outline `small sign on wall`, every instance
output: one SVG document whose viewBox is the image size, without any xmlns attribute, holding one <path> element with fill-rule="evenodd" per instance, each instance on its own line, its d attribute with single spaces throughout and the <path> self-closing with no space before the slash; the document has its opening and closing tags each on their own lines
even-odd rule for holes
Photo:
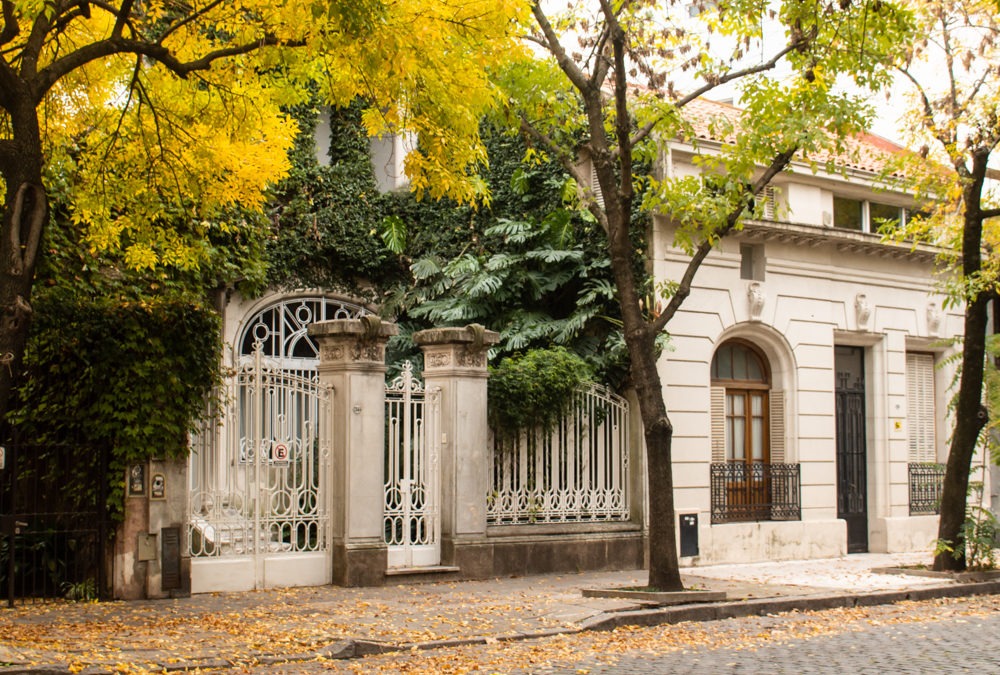
<svg viewBox="0 0 1000 675">
<path fill-rule="evenodd" d="M 277 443 L 272 446 L 272 462 L 275 464 L 287 464 L 289 459 L 289 450 L 287 444 L 283 443 Z"/>
<path fill-rule="evenodd" d="M 146 466 L 143 464 L 135 464 L 130 467 L 128 474 L 128 496 L 133 497 L 138 497 L 145 496 L 146 492 Z"/>
<path fill-rule="evenodd" d="M 150 491 L 150 499 L 165 499 L 165 478 L 163 474 L 158 473 L 154 475 L 153 473 Z"/>
</svg>

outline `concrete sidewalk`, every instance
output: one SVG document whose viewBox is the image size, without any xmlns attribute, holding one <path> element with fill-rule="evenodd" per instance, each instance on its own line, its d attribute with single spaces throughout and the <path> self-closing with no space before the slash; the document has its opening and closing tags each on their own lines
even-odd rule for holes
<svg viewBox="0 0 1000 675">
<path fill-rule="evenodd" d="M 617 599 L 583 598 L 581 589 L 644 585 L 645 571 L 605 572 L 368 588 L 321 587 L 204 595 L 172 600 L 89 604 L 69 603 L 23 606 L 0 611 L 0 672 L 110 673 L 124 664 L 156 671 L 224 667 L 232 664 L 351 657 L 408 647 L 428 648 L 450 643 L 517 639 L 632 624 L 645 625 L 860 604 L 877 604 L 905 599 L 1000 592 L 1000 581 L 961 584 L 947 579 L 873 573 L 871 569 L 930 562 L 930 553 L 901 555 L 863 554 L 836 559 L 687 568 L 682 571 L 686 587 L 727 592 L 726 602 L 657 607 Z"/>
</svg>

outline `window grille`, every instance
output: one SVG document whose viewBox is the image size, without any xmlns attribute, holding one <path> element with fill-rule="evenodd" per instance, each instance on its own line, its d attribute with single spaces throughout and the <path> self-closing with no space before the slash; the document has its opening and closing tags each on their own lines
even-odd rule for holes
<svg viewBox="0 0 1000 675">
<path fill-rule="evenodd" d="M 944 464 L 922 463 L 910 463 L 908 467 L 909 481 L 909 515 L 935 515 L 940 513 L 940 500 L 943 487 L 945 468 Z"/>
<path fill-rule="evenodd" d="M 796 464 L 736 461 L 711 464 L 711 523 L 771 520 L 801 520 L 800 466 Z"/>
</svg>

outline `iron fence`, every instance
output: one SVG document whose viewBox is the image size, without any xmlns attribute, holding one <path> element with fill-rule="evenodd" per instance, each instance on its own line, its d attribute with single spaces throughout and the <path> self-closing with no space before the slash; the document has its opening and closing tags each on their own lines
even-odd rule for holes
<svg viewBox="0 0 1000 675">
<path fill-rule="evenodd" d="M 796 464 L 755 462 L 750 463 L 740 462 L 711 463 L 711 523 L 718 523 L 769 520 L 801 520 L 800 466 Z"/>
<path fill-rule="evenodd" d="M 908 467 L 909 481 L 909 515 L 939 515 L 941 492 L 942 494 L 945 470 L 944 464 L 924 463 L 910 463 Z"/>
<path fill-rule="evenodd" d="M 31 444 L 9 440 L 1 446 L 0 491 L 0 590 L 10 605 L 64 598 L 77 600 L 105 598 L 108 594 L 107 550 L 110 528 L 107 508 L 108 476 L 108 452 L 106 448 L 71 444 Z"/>
<path fill-rule="evenodd" d="M 628 401 L 599 385 L 592 385 L 577 392 L 570 410 L 552 429 L 525 431 L 516 438 L 501 439 L 494 435 L 492 489 L 487 498 L 487 516 L 489 525 L 511 525 L 580 522 L 626 521 L 630 518 Z"/>
</svg>

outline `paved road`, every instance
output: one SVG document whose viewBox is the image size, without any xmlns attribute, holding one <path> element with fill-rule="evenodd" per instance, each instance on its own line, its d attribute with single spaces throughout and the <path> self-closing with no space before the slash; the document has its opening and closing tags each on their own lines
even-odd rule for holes
<svg viewBox="0 0 1000 675">
<path fill-rule="evenodd" d="M 579 672 L 582 668 L 592 675 L 607 673 L 625 674 L 640 673 L 704 674 L 727 673 L 754 674 L 758 673 L 800 675 L 810 673 L 867 673 L 884 675 L 910 673 L 918 674 L 972 672 L 984 674 L 1000 672 L 1000 612 L 990 616 L 969 620 L 951 620 L 903 625 L 874 625 L 858 631 L 754 648 L 730 649 L 699 649 L 687 654 L 625 655 L 613 665 L 580 664 L 570 669 L 554 669 L 548 672 Z"/>
<path fill-rule="evenodd" d="M 720 622 L 617 630 L 610 633 L 588 633 L 520 643 L 479 645 L 384 655 L 357 660 L 276 664 L 241 669 L 259 674 L 352 672 L 359 673 L 489 673 L 519 674 L 552 673 L 581 675 L 651 673 L 745 674 L 868 673 L 891 675 L 898 673 L 1000 673 L 1000 597 L 977 598 L 904 603 L 881 607 L 845 609 L 726 620 Z"/>
</svg>

